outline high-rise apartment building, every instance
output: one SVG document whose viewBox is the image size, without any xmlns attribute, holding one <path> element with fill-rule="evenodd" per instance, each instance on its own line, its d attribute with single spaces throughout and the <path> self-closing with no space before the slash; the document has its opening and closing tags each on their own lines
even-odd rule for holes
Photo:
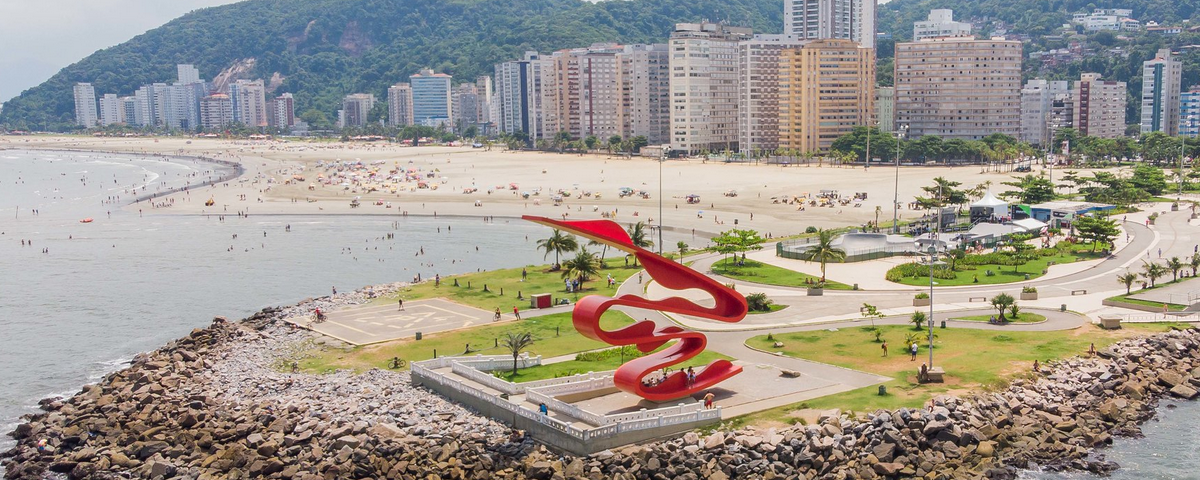
<svg viewBox="0 0 1200 480">
<path fill-rule="evenodd" d="M 229 96 L 232 103 L 234 121 L 250 127 L 260 127 L 268 125 L 268 113 L 264 83 L 261 79 L 252 81 L 246 80 L 239 80 L 229 86 Z"/>
<path fill-rule="evenodd" d="M 1044 79 L 1030 79 L 1021 90 L 1021 110 L 1020 128 L 1018 137 L 1021 141 L 1045 147 L 1058 129 L 1072 127 L 1070 119 L 1064 122 L 1062 118 L 1056 118 L 1057 122 L 1051 122 L 1052 103 L 1057 100 L 1061 103 L 1069 93 L 1067 81 L 1048 81 Z"/>
<path fill-rule="evenodd" d="M 269 126 L 285 131 L 289 131 L 295 124 L 295 111 L 294 96 L 290 93 L 284 93 L 272 100 L 270 109 L 269 122 Z"/>
<path fill-rule="evenodd" d="M 206 130 L 213 131 L 218 131 L 233 123 L 234 111 L 232 99 L 229 95 L 218 93 L 204 97 L 201 101 L 201 127 Z"/>
<path fill-rule="evenodd" d="M 617 54 L 623 49 L 615 44 L 595 44 L 589 47 L 557 51 L 551 57 L 554 63 L 554 88 L 547 89 L 559 130 L 569 132 L 573 138 L 584 138 L 590 136 L 605 138 L 623 133 L 618 112 L 622 99 L 622 87 L 619 74 L 621 62 Z"/>
<path fill-rule="evenodd" d="M 200 76 L 198 70 L 194 65 L 186 64 L 179 64 L 177 67 L 177 83 L 182 84 L 201 83 Z"/>
<path fill-rule="evenodd" d="M 557 108 L 553 100 L 556 87 L 555 70 L 555 60 L 533 51 L 526 51 L 522 60 L 501 63 L 495 66 L 495 83 L 496 87 L 495 100 L 498 104 L 497 127 L 504 133 L 525 133 L 530 140 L 552 138 L 559 130 L 559 124 L 557 120 Z"/>
<path fill-rule="evenodd" d="M 360 127 L 368 124 L 368 115 L 374 106 L 375 98 L 373 94 L 368 94 L 358 93 L 345 96 L 343 102 L 343 127 Z"/>
<path fill-rule="evenodd" d="M 784 29 L 783 34 L 803 40 L 828 39 L 849 39 L 869 48 L 875 48 L 876 24 L 875 26 L 877 0 L 785 0 L 784 21 Z"/>
<path fill-rule="evenodd" d="M 98 122 L 97 101 L 94 87 L 89 83 L 77 83 L 74 87 L 74 98 L 76 125 L 82 126 L 86 128 L 92 128 L 96 126 Z"/>
<path fill-rule="evenodd" d="M 389 125 L 395 127 L 401 127 L 414 124 L 413 97 L 411 86 L 407 83 L 398 83 L 388 88 L 388 113 Z"/>
<path fill-rule="evenodd" d="M 896 129 L 908 128 L 909 136 L 936 135 L 945 139 L 980 139 L 994 133 L 1001 133 L 1017 137 L 1020 132 L 1021 102 L 1020 98 L 1022 47 L 1021 42 L 998 39 L 975 39 L 971 37 L 945 37 L 912 42 L 897 43 L 894 66 Z"/>
<path fill-rule="evenodd" d="M 895 132 L 894 114 L 895 100 L 895 91 L 894 87 L 875 87 L 875 119 L 877 127 L 881 132 Z"/>
<path fill-rule="evenodd" d="M 779 146 L 779 125 L 780 103 L 779 79 L 781 52 L 786 48 L 801 45 L 801 41 L 792 36 L 769 34 L 757 34 L 750 39 L 739 42 L 737 54 L 738 72 L 738 147 L 741 152 L 774 152 Z"/>
<path fill-rule="evenodd" d="M 1140 130 L 1142 134 L 1160 131 L 1172 136 L 1177 135 L 1180 107 L 1182 64 L 1168 49 L 1160 49 L 1154 59 L 1143 62 L 1143 77 L 1142 84 Z"/>
<path fill-rule="evenodd" d="M 927 20 L 914 22 L 913 40 L 917 41 L 928 38 L 967 36 L 971 35 L 972 24 L 963 22 L 957 22 L 953 20 L 953 11 L 949 9 L 932 9 Z"/>
<path fill-rule="evenodd" d="M 618 112 L 621 124 L 621 137 L 626 138 L 645 136 L 650 145 L 661 145 L 670 142 L 670 62 L 667 44 L 638 44 L 625 46 L 619 54 L 622 97 Z"/>
<path fill-rule="evenodd" d="M 809 42 L 801 46 L 789 47 L 782 50 L 780 59 L 781 65 L 779 76 L 779 147 L 807 152 L 827 152 L 834 141 L 859 126 L 870 125 L 874 109 L 875 60 L 874 49 L 862 47 L 850 40 L 826 39 Z"/>
<path fill-rule="evenodd" d="M 435 73 L 429 69 L 424 69 L 419 73 L 410 76 L 410 84 L 412 89 L 414 120 L 416 124 L 431 126 L 444 125 L 449 129 L 453 129 L 452 95 L 451 86 L 452 76 L 442 73 Z"/>
<path fill-rule="evenodd" d="M 738 42 L 752 38 L 751 29 L 704 22 L 699 24 L 685 23 L 677 24 L 670 37 L 669 46 L 670 54 L 671 146 L 674 150 L 688 152 L 737 150 L 738 134 Z"/>
<path fill-rule="evenodd" d="M 122 112 L 121 119 L 127 125 L 136 125 L 137 103 L 135 96 L 120 97 Z"/>
<path fill-rule="evenodd" d="M 492 105 L 494 93 L 492 77 L 484 75 L 476 78 L 475 84 L 480 100 L 477 106 L 477 115 L 479 122 L 483 127 L 481 133 L 486 134 L 490 134 L 490 125 L 494 122 L 493 109 Z"/>
<path fill-rule="evenodd" d="M 162 97 L 161 91 L 165 89 L 166 84 L 157 84 L 145 85 L 135 91 L 134 97 L 135 101 L 135 110 L 134 123 L 139 126 L 150 127 L 157 127 L 162 125 L 162 117 L 161 113 L 162 102 L 160 101 Z"/>
<path fill-rule="evenodd" d="M 1181 93 L 1180 117 L 1180 135 L 1193 138 L 1200 136 L 1200 89 L 1193 87 L 1189 91 Z"/>
<path fill-rule="evenodd" d="M 112 125 L 124 123 L 124 110 L 122 100 L 114 94 L 106 94 L 99 100 L 98 121 L 99 125 Z"/>
<path fill-rule="evenodd" d="M 1099 73 L 1083 73 L 1080 80 L 1076 81 L 1071 93 L 1073 112 L 1074 128 L 1082 135 L 1105 138 L 1117 138 L 1123 136 L 1125 131 L 1125 117 L 1127 86 L 1125 82 L 1103 81 Z"/>
<path fill-rule="evenodd" d="M 453 94 L 453 120 L 456 130 L 461 131 L 473 126 L 477 127 L 480 121 L 479 116 L 479 105 L 481 101 L 476 85 L 473 83 L 464 83 L 455 87 Z"/>
<path fill-rule="evenodd" d="M 201 124 L 200 113 L 200 101 L 207 93 L 204 83 L 177 83 L 165 87 L 165 101 L 161 110 L 162 116 L 162 125 L 171 130 L 194 130 L 200 128 Z"/>
</svg>

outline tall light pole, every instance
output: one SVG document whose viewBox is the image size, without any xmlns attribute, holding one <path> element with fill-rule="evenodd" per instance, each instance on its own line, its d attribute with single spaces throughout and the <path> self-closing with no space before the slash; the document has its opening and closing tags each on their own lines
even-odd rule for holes
<svg viewBox="0 0 1200 480">
<path fill-rule="evenodd" d="M 895 191 L 893 205 L 893 223 L 892 234 L 899 234 L 898 221 L 898 182 L 900 161 L 901 143 L 901 138 L 908 129 L 908 125 L 903 125 L 897 131 L 897 145 L 895 161 Z"/>
<path fill-rule="evenodd" d="M 1177 197 L 1177 201 L 1180 201 L 1183 191 L 1183 185 L 1184 179 L 1183 174 L 1183 167 L 1186 145 L 1186 135 L 1181 132 L 1181 153 L 1179 162 L 1178 181 L 1179 184 Z"/>
<path fill-rule="evenodd" d="M 934 303 L 933 296 L 934 292 L 933 271 L 934 266 L 937 256 L 937 244 L 940 240 L 940 228 L 942 213 L 942 206 L 943 198 L 942 186 L 939 182 L 939 187 L 937 203 L 937 209 L 935 225 L 935 234 L 929 250 L 930 258 L 929 268 L 930 304 L 930 312 L 928 318 L 929 370 L 933 368 L 933 339 L 934 317 Z"/>
<path fill-rule="evenodd" d="M 658 231 L 659 235 L 658 244 L 659 248 L 657 253 L 661 256 L 663 252 L 663 228 L 664 224 L 663 215 L 663 165 L 667 156 L 668 149 L 664 148 L 660 157 L 659 166 L 659 204 Z"/>
</svg>

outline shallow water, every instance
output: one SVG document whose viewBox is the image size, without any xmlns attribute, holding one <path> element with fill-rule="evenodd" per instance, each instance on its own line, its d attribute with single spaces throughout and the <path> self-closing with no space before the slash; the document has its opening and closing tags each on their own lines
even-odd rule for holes
<svg viewBox="0 0 1200 480">
<path fill-rule="evenodd" d="M 536 239 L 548 234 L 548 228 L 518 220 L 444 219 L 390 216 L 236 216 L 237 208 L 254 208 L 255 201 L 231 207 L 223 222 L 217 216 L 175 215 L 146 207 L 141 215 L 101 201 L 120 194 L 122 203 L 134 197 L 125 191 L 132 186 L 148 185 L 147 192 L 199 182 L 217 173 L 210 164 L 116 155 L 0 151 L 0 382 L 0 433 L 10 432 L 22 414 L 32 412 L 38 400 L 56 394 L 68 395 L 128 362 L 136 353 L 151 350 L 196 328 L 207 326 L 215 315 L 242 318 L 261 308 L 329 294 L 335 285 L 341 292 L 372 284 L 411 280 L 418 271 L 424 277 L 545 262 L 535 247 Z M 0 436 L 0 451 L 12 446 L 11 438 Z M 85 217 L 95 218 L 92 224 L 79 223 Z"/>
</svg>

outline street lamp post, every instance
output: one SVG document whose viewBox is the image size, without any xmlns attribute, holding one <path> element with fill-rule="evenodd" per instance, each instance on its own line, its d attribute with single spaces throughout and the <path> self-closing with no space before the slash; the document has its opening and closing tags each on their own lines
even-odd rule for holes
<svg viewBox="0 0 1200 480">
<path fill-rule="evenodd" d="M 930 300 L 928 322 L 928 339 L 929 361 L 929 368 L 933 369 L 933 339 L 934 317 L 934 306 L 933 297 L 934 293 L 933 270 L 937 255 L 936 243 L 932 243 L 928 250 L 929 256 L 929 290 Z M 940 209 L 938 214 L 940 218 Z"/>
<path fill-rule="evenodd" d="M 904 134 L 908 129 L 908 125 L 903 125 L 897 131 L 897 145 L 895 161 L 895 189 L 893 205 L 893 223 L 892 234 L 899 234 L 898 221 L 898 182 L 900 161 L 901 139 Z"/>
<path fill-rule="evenodd" d="M 663 252 L 663 228 L 664 224 L 663 213 L 663 167 L 667 154 L 667 149 L 663 149 L 659 163 L 659 190 L 658 194 L 659 198 L 659 214 L 657 228 L 658 226 L 658 244 L 659 248 L 658 254 L 661 256 Z"/>
</svg>

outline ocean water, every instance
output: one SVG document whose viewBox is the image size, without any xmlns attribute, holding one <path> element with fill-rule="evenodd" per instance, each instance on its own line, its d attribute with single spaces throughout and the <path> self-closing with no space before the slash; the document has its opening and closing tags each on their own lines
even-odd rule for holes
<svg viewBox="0 0 1200 480">
<path fill-rule="evenodd" d="M 139 195 L 200 182 L 222 174 L 208 163 L 122 155 L 0 150 L 0 451 L 11 447 L 10 433 L 22 414 L 34 412 L 37 400 L 53 395 L 68 395 L 127 363 L 135 354 L 154 349 L 197 328 L 207 326 L 218 314 L 238 320 L 264 307 L 290 304 L 306 298 L 377 284 L 465 272 L 543 263 L 543 254 L 535 250 L 535 242 L 550 230 L 528 222 L 498 218 L 491 224 L 478 219 L 383 216 L 254 215 L 254 200 L 230 208 L 223 221 L 216 216 L 166 214 L 169 209 L 142 208 L 142 213 L 117 208 L 134 197 L 129 190 L 136 187 Z M 235 210 L 249 205 L 251 216 L 238 217 Z M 198 202 L 207 198 L 202 189 L 191 192 Z M 85 216 L 95 219 L 91 224 L 79 223 Z M 117 203 L 104 203 L 119 195 Z"/>
</svg>

